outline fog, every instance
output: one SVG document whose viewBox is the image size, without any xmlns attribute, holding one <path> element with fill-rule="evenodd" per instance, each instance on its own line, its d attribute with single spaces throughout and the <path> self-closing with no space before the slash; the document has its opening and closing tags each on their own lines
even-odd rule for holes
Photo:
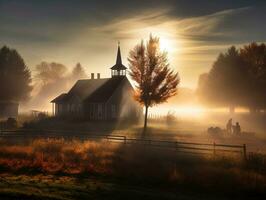
<svg viewBox="0 0 266 200">
<path fill-rule="evenodd" d="M 20 112 L 26 113 L 32 110 L 44 111 L 50 113 L 52 112 L 52 106 L 50 102 L 55 98 L 61 94 L 69 91 L 76 81 L 83 78 L 87 78 L 86 72 L 80 64 L 81 63 L 77 63 L 77 65 L 71 69 L 70 71 L 68 67 L 62 64 L 53 62 L 50 63 L 46 62 L 42 62 L 35 67 L 33 78 L 33 90 L 30 99 L 21 103 Z"/>
<path fill-rule="evenodd" d="M 264 112 L 256 113 L 250 113 L 250 109 L 243 107 L 235 107 L 235 113 L 230 113 L 229 107 L 213 107 L 212 105 L 204 104 L 200 102 L 195 90 L 187 88 L 179 88 L 178 94 L 167 102 L 153 107 L 149 109 L 149 116 L 153 118 L 165 118 L 170 113 L 174 115 L 182 127 L 177 127 L 183 130 L 194 131 L 206 131 L 208 127 L 217 126 L 224 129 L 228 120 L 232 117 L 234 122 L 239 122 L 243 131 L 248 132 L 255 132 L 261 134 L 265 133 L 266 129 L 265 120 L 266 116 Z M 52 113 L 52 106 L 50 101 L 62 93 L 68 92 L 77 80 L 77 77 L 73 77 L 71 71 L 70 71 L 56 79 L 54 79 L 50 82 L 46 84 L 41 84 L 37 80 L 34 85 L 34 89 L 30 100 L 21 104 L 19 113 L 30 114 L 30 110 L 37 110 Z M 130 102 L 124 102 L 124 107 L 121 114 L 130 108 Z M 183 123 L 187 123 L 184 128 Z M 133 101 L 133 94 L 132 99 Z"/>
</svg>

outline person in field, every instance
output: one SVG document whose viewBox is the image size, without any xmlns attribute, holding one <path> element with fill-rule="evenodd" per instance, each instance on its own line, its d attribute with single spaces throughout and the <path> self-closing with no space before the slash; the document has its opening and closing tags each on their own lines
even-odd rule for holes
<svg viewBox="0 0 266 200">
<path fill-rule="evenodd" d="M 233 129 L 232 123 L 232 119 L 229 119 L 226 126 L 227 133 L 231 134 L 232 132 L 232 127 Z"/>
<path fill-rule="evenodd" d="M 234 128 L 235 134 L 238 135 L 241 133 L 241 128 L 239 122 L 236 122 L 236 124 Z"/>
</svg>

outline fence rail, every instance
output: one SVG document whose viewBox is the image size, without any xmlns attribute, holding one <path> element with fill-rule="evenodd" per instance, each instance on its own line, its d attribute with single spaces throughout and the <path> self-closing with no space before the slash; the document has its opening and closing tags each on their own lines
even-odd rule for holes
<svg viewBox="0 0 266 200">
<path fill-rule="evenodd" d="M 75 139 L 75 138 L 83 140 L 90 139 L 103 139 L 109 142 L 117 142 L 129 145 L 132 144 L 143 145 L 147 145 L 153 147 L 157 147 L 164 148 L 173 149 L 180 153 L 201 154 L 211 154 L 216 155 L 220 153 L 233 153 L 241 155 L 245 160 L 247 159 L 246 144 L 240 145 L 227 144 L 211 143 L 206 143 L 186 142 L 180 141 L 158 140 L 152 139 L 132 138 L 122 135 L 115 135 L 93 134 L 89 134 L 86 132 L 66 131 L 50 130 L 2 130 L 0 133 L 0 138 L 32 138 L 30 137 L 37 138 L 66 138 Z M 72 133 L 75 132 L 75 135 Z"/>
</svg>

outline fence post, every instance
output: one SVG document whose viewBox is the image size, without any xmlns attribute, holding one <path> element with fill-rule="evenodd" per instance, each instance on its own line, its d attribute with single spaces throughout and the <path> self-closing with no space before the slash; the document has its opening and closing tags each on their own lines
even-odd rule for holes
<svg viewBox="0 0 266 200">
<path fill-rule="evenodd" d="M 213 154 L 215 157 L 216 153 L 216 143 L 214 141 L 213 146 Z"/>
<path fill-rule="evenodd" d="M 243 155 L 244 161 L 247 161 L 247 157 L 246 148 L 246 144 L 243 144 Z"/>
<path fill-rule="evenodd" d="M 127 139 L 125 135 L 124 138 L 124 144 L 127 144 Z"/>
</svg>

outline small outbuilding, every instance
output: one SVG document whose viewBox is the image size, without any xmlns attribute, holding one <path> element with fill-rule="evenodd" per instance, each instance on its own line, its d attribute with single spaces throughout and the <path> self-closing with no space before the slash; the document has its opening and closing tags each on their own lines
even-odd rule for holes
<svg viewBox="0 0 266 200">
<path fill-rule="evenodd" d="M 19 104 L 18 102 L 8 101 L 0 101 L 0 119 L 3 118 L 16 118 L 18 116 L 18 112 Z"/>
</svg>

